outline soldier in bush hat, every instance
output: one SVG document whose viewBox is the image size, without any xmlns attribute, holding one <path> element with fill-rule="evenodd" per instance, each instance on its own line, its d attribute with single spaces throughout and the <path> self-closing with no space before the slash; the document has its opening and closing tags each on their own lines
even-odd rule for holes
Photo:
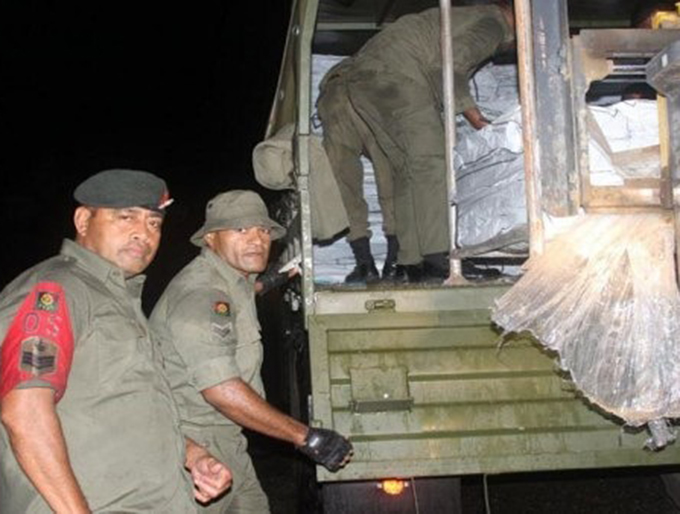
<svg viewBox="0 0 680 514">
<path fill-rule="evenodd" d="M 152 262 L 160 241 L 163 213 L 170 201 L 165 181 L 144 171 L 113 169 L 95 174 L 78 186 L 73 195 L 79 203 L 74 215 L 76 240 L 64 240 L 60 254 L 33 267 L 14 280 L 0 293 L 0 408 L 2 423 L 0 434 L 0 512 L 44 513 L 49 511 L 79 513 L 94 511 L 187 513 L 196 511 L 195 498 L 206 502 L 227 490 L 231 479 L 230 471 L 204 449 L 182 436 L 176 411 L 158 353 L 154 352 L 146 320 L 140 308 L 144 269 Z"/>
<path fill-rule="evenodd" d="M 292 443 L 303 453 L 331 470 L 337 470 L 349 460 L 352 446 L 344 437 L 331 430 L 311 428 L 277 410 L 265 401 L 261 378 L 262 348 L 254 297 L 254 278 L 266 268 L 271 241 L 285 235 L 284 228 L 270 218 L 263 200 L 252 191 L 237 190 L 219 194 L 207 203 L 205 224 L 191 237 L 191 242 L 202 248 L 201 253 L 172 280 L 151 314 L 151 325 L 159 341 L 171 386 L 179 404 L 184 432 L 193 439 L 213 449 L 217 457 L 229 463 L 234 477 L 234 487 L 223 499 L 207 508 L 207 512 L 268 512 L 268 502 L 260 486 L 247 453 L 241 426 Z"/>
<path fill-rule="evenodd" d="M 285 236 L 285 229 L 269 217 L 266 206 L 260 196 L 249 190 L 235 190 L 219 194 L 207 203 L 204 225 L 191 237 L 191 242 L 200 247 L 207 245 L 204 236 L 219 230 L 259 227 L 267 230 L 272 241 Z"/>
</svg>

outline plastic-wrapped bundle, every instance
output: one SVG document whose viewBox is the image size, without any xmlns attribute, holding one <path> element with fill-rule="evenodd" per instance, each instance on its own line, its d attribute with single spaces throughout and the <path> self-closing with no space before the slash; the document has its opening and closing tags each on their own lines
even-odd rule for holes
<svg viewBox="0 0 680 514">
<path fill-rule="evenodd" d="M 680 337 L 680 295 L 676 284 L 673 223 L 671 217 L 660 214 L 629 214 L 625 215 L 586 215 L 567 232 L 548 243 L 545 253 L 527 262 L 528 271 L 509 292 L 499 299 L 492 315 L 494 321 L 508 332 L 529 332 L 544 346 L 558 353 L 560 366 L 569 373 L 576 386 L 589 401 L 633 426 L 649 425 L 653 438 L 649 446 L 658 447 L 668 443 L 668 434 L 664 434 L 664 419 L 680 417 L 680 355 L 677 348 Z"/>
<path fill-rule="evenodd" d="M 521 121 L 521 112 L 518 106 L 516 109 L 496 120 L 482 130 L 469 133 L 458 141 L 454 158 L 457 180 L 458 218 L 457 243 L 460 248 L 469 248 L 495 241 L 517 228 L 526 226 L 526 214 Z M 526 249 L 526 230 L 518 237 L 520 251 Z M 501 244 L 493 249 L 506 249 Z"/>
</svg>

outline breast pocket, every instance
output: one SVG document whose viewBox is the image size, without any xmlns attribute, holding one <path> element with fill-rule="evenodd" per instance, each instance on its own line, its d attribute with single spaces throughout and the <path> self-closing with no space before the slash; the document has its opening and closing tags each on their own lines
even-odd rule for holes
<svg viewBox="0 0 680 514">
<path fill-rule="evenodd" d="M 125 377 L 133 377 L 139 374 L 151 370 L 151 348 L 146 328 L 115 304 L 109 304 L 102 307 L 97 311 L 93 325 L 93 337 L 97 352 L 97 367 L 99 375 L 99 383 L 102 388 L 110 388 L 115 386 L 119 390 L 124 389 Z"/>
</svg>

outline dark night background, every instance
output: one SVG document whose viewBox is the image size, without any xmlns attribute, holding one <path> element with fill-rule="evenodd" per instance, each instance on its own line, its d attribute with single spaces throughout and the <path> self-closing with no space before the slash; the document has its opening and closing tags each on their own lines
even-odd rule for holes
<svg viewBox="0 0 680 514">
<path fill-rule="evenodd" d="M 290 11 L 291 0 L 268 0 L 256 2 L 205 1 L 188 3 L 15 0 L 0 3 L 0 122 L 1 218 L 4 223 L 5 247 L 0 260 L 0 283 L 2 287 L 20 271 L 58 251 L 63 236 L 72 237 L 72 190 L 83 178 L 105 168 L 126 167 L 151 171 L 167 179 L 175 203 L 169 213 L 158 258 L 149 270 L 146 304 L 151 303 L 169 278 L 196 253 L 187 238 L 202 223 L 205 201 L 222 190 L 240 187 L 255 188 L 250 157 L 253 146 L 262 139 L 277 80 Z"/>
<path fill-rule="evenodd" d="M 8 0 L 0 3 L 0 215 L 4 228 L 4 247 L 0 253 L 0 288 L 22 270 L 58 252 L 62 238 L 72 236 L 73 188 L 87 176 L 105 168 L 126 167 L 151 171 L 167 179 L 175 204 L 170 208 L 158 257 L 150 268 L 145 305 L 150 307 L 169 279 L 197 252 L 187 239 L 202 224 L 205 202 L 221 190 L 243 187 L 256 188 L 251 167 L 251 149 L 263 136 L 277 80 L 292 0 L 237 2 L 206 0 L 188 3 Z M 665 496 L 655 470 L 597 471 L 490 478 L 492 512 L 676 512 Z M 285 444 L 267 446 L 255 439 L 256 464 L 270 468 L 263 481 L 276 512 L 313 512 L 312 503 L 299 505 L 305 495 L 281 482 L 281 477 L 294 475 L 306 484 L 312 481 L 309 467 Z M 464 481 L 463 502 L 466 512 L 484 512 L 481 477 L 468 477 Z M 269 380 L 279 364 L 271 350 L 263 372 Z"/>
</svg>

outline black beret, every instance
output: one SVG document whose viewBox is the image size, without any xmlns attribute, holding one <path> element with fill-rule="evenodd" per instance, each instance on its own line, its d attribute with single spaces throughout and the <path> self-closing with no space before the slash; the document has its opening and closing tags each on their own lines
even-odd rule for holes
<svg viewBox="0 0 680 514">
<path fill-rule="evenodd" d="M 98 173 L 83 181 L 75 190 L 73 194 L 75 200 L 81 204 L 96 207 L 115 208 L 140 207 L 161 212 L 172 202 L 165 181 L 149 172 L 124 169 L 109 169 Z"/>
</svg>

